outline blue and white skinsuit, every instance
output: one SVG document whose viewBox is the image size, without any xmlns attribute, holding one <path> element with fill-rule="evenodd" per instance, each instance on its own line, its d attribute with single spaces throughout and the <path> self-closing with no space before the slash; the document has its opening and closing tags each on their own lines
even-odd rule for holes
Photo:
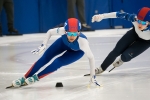
<svg viewBox="0 0 150 100">
<path fill-rule="evenodd" d="M 48 41 L 52 35 L 56 35 L 58 34 L 63 35 L 55 41 L 45 52 L 41 58 L 35 63 L 25 75 L 25 78 L 31 77 L 33 75 L 42 67 L 46 64 L 52 59 L 56 56 L 64 52 L 64 51 L 66 52 L 62 55 L 58 57 L 49 65 L 42 71 L 39 73 L 37 75 L 39 79 L 42 78 L 47 75 L 55 71 L 60 68 L 60 67 L 65 66 L 74 62 L 80 59 L 84 54 L 85 53 L 89 59 L 90 69 L 91 76 L 95 75 L 95 60 L 92 52 L 89 46 L 89 43 L 86 36 L 84 34 L 80 33 L 76 40 L 73 42 L 69 42 L 65 33 L 64 27 L 60 27 L 62 28 L 56 28 L 48 30 L 47 34 L 46 32 L 46 37 L 43 42 L 44 45 L 47 45 Z"/>
</svg>

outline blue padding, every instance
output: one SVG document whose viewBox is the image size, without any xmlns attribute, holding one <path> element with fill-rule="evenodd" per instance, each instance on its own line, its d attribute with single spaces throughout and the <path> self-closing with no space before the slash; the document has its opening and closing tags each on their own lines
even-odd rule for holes
<svg viewBox="0 0 150 100">
<path fill-rule="evenodd" d="M 63 24 L 67 19 L 67 0 L 13 0 L 14 2 L 14 27 L 21 33 L 25 34 L 32 33 L 45 32 L 49 29 L 52 28 L 61 23 Z M 132 26 L 133 26 L 131 22 L 124 20 L 117 18 L 119 19 L 106 19 L 98 23 L 91 23 L 91 19 L 93 15 L 97 14 L 108 13 L 110 12 L 123 10 L 128 13 L 132 14 L 136 14 L 138 10 L 139 9 L 145 6 L 150 8 L 149 3 L 150 5 L 150 0 L 144 0 L 144 2 L 141 2 L 141 0 L 85 0 L 85 10 L 86 20 L 88 25 L 92 26 L 93 29 L 105 29 L 110 28 L 116 26 L 123 26 L 124 28 L 128 28 Z M 1 21 L 3 26 L 3 34 L 7 34 L 8 33 L 7 28 L 7 24 L 6 15 L 4 11 L 3 9 L 1 17 Z"/>
<path fill-rule="evenodd" d="M 21 33 L 25 33 L 23 34 L 30 33 L 35 33 L 39 32 L 39 7 L 38 8 L 39 3 L 38 0 L 13 0 L 14 2 L 14 25 L 17 30 Z M 7 22 L 6 18 L 3 17 L 6 20 L 1 21 L 3 22 L 1 23 L 5 25 Z M 6 30 L 3 32 L 8 33 L 6 29 L 7 26 L 6 25 L 4 29 Z"/>
<path fill-rule="evenodd" d="M 39 11 L 38 13 L 39 7 L 38 8 L 39 3 L 38 0 L 14 0 L 15 18 L 15 25 L 19 30 L 22 33 L 35 33 L 39 32 Z"/>
<path fill-rule="evenodd" d="M 40 29 L 42 32 L 46 32 L 48 29 L 52 28 L 61 23 L 64 23 L 67 19 L 67 1 L 65 0 L 40 0 Z"/>
<path fill-rule="evenodd" d="M 98 23 L 94 22 L 96 23 L 91 23 L 92 16 L 96 14 L 108 13 L 109 11 L 109 0 L 85 0 L 85 6 L 86 20 L 88 25 L 92 26 L 93 29 L 97 29 L 110 28 L 110 24 L 109 21 L 111 19 L 106 19 Z"/>
</svg>

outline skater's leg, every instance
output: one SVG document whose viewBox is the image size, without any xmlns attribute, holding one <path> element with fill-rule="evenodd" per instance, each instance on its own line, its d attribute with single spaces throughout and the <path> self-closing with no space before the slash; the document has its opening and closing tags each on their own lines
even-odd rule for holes
<svg viewBox="0 0 150 100">
<path fill-rule="evenodd" d="M 133 42 L 137 40 L 138 37 L 134 29 L 134 28 L 130 30 L 117 42 L 117 43 L 115 47 L 108 55 L 103 62 L 100 67 L 101 67 L 104 72 L 112 63 L 113 63 L 115 59 L 125 51 Z"/>
<path fill-rule="evenodd" d="M 48 66 L 41 72 L 38 74 L 39 79 L 42 78 L 47 75 L 55 71 L 61 67 L 72 63 L 76 61 L 81 58 L 84 54 L 84 52 L 82 51 L 74 51 L 70 50 L 72 51 L 67 51 L 61 56 L 57 58 Z"/>
<path fill-rule="evenodd" d="M 137 41 L 122 53 L 121 58 L 121 59 L 123 62 L 127 62 L 134 58 L 135 57 L 139 55 L 149 48 L 150 47 L 150 43 L 149 43 L 144 40 L 140 40 L 142 41 Z"/>
<path fill-rule="evenodd" d="M 30 77 L 36 73 L 39 69 L 49 62 L 52 58 L 66 50 L 67 47 L 66 47 L 62 41 L 62 39 L 60 38 L 58 39 L 47 49 L 43 55 L 30 69 L 25 75 L 26 78 Z"/>
</svg>

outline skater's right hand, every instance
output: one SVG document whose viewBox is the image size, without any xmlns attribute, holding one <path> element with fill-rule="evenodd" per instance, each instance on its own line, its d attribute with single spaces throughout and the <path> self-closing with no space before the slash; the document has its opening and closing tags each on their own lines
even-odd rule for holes
<svg viewBox="0 0 150 100">
<path fill-rule="evenodd" d="M 33 55 L 34 54 L 38 54 L 41 55 L 44 51 L 46 49 L 46 45 L 42 44 L 40 44 L 42 45 L 37 48 L 39 49 L 35 49 L 31 51 Z"/>
<path fill-rule="evenodd" d="M 99 87 L 100 87 L 100 84 L 96 81 L 96 77 L 97 76 L 93 75 L 90 80 L 89 86 L 93 83 L 95 85 Z"/>
<path fill-rule="evenodd" d="M 92 23 L 95 22 L 101 22 L 99 21 L 103 20 L 104 16 L 103 14 L 96 14 L 98 15 L 94 15 L 92 18 Z"/>
</svg>

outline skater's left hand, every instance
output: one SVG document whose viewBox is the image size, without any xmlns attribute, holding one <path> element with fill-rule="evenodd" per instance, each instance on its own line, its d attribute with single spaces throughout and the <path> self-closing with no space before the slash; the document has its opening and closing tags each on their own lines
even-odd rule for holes
<svg viewBox="0 0 150 100">
<path fill-rule="evenodd" d="M 97 76 L 93 75 L 90 80 L 90 81 L 89 85 L 93 84 L 91 83 L 95 84 L 95 85 L 100 87 L 100 84 L 96 81 L 96 77 Z"/>
</svg>

